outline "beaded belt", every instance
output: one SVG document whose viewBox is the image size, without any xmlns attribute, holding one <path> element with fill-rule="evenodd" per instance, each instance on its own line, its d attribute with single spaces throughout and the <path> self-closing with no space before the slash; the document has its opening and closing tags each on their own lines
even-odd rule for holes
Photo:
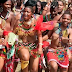
<svg viewBox="0 0 72 72">
<path fill-rule="evenodd" d="M 19 43 L 19 46 L 23 46 L 27 47 L 31 49 L 33 49 L 37 48 L 37 45 L 34 43 Z"/>
</svg>

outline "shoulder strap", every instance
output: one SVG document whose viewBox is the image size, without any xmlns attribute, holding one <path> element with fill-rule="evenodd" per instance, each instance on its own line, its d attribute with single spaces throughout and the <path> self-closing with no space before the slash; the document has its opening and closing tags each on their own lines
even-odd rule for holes
<svg viewBox="0 0 72 72">
<path fill-rule="evenodd" d="M 21 13 L 20 21 L 22 21 L 22 19 L 23 13 Z"/>
<path fill-rule="evenodd" d="M 57 34 L 59 34 L 61 32 L 61 28 L 59 26 L 58 29 L 54 32 Z"/>
</svg>

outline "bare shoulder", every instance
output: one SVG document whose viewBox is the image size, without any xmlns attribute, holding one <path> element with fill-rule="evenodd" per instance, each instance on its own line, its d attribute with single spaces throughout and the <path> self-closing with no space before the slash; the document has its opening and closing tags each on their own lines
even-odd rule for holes
<svg viewBox="0 0 72 72">
<path fill-rule="evenodd" d="M 69 28 L 68 30 L 68 34 L 72 34 L 72 28 Z"/>
<path fill-rule="evenodd" d="M 10 16 L 14 16 L 14 13 L 10 11 L 10 13 L 9 11 Z"/>
</svg>

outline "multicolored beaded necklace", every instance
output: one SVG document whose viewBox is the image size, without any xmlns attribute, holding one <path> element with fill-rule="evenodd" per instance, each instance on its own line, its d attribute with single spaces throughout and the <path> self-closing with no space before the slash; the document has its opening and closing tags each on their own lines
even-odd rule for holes
<svg viewBox="0 0 72 72">
<path fill-rule="evenodd" d="M 18 29 L 18 33 L 20 33 L 22 35 L 26 36 L 30 35 L 34 33 L 34 29 L 35 25 L 32 27 L 31 28 L 32 21 L 31 23 L 31 24 L 30 24 L 26 26 L 24 26 L 24 22 L 21 22 L 16 29 L 17 31 Z"/>
<path fill-rule="evenodd" d="M 7 20 L 8 19 L 10 15 L 9 16 L 9 11 L 8 11 L 5 17 L 1 15 L 0 16 L 2 19 Z"/>
</svg>

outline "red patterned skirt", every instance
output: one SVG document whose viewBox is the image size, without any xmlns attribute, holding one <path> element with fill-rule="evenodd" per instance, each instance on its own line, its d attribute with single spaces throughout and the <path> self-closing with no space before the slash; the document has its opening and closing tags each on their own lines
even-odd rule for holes
<svg viewBox="0 0 72 72">
<path fill-rule="evenodd" d="M 37 49 L 38 46 L 34 43 L 19 43 L 16 50 L 16 54 L 18 54 L 18 53 L 22 48 L 26 48 L 30 50 L 29 51 L 30 55 L 34 57 L 35 58 L 40 56 L 38 53 L 38 47 Z"/>
<path fill-rule="evenodd" d="M 47 56 L 48 62 L 53 61 L 57 62 L 59 66 L 64 68 L 68 68 L 69 64 L 69 59 L 67 53 L 67 49 L 57 49 L 49 48 L 48 51 Z"/>
</svg>

